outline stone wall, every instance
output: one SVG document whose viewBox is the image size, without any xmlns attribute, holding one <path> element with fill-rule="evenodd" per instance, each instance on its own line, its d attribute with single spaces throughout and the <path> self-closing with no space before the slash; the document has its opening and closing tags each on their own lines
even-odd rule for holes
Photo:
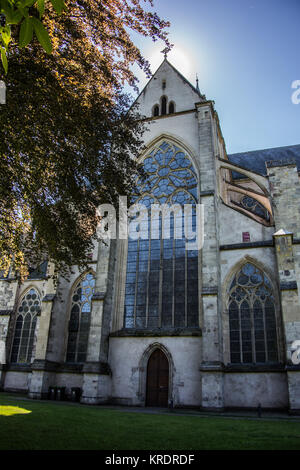
<svg viewBox="0 0 300 470">
<path fill-rule="evenodd" d="M 110 337 L 110 344 L 109 363 L 113 372 L 112 393 L 113 403 L 144 406 L 145 402 L 146 384 L 146 374 L 147 360 L 152 349 L 157 347 L 162 348 L 169 360 L 170 372 L 169 400 L 173 400 L 174 406 L 201 406 L 201 377 L 199 369 L 201 362 L 201 338 L 185 337 L 138 337 L 130 338 Z"/>
<path fill-rule="evenodd" d="M 280 288 L 281 306 L 286 350 L 285 350 L 288 374 L 289 396 L 291 411 L 300 411 L 300 396 L 299 392 L 300 376 L 300 366 L 291 361 L 292 345 L 295 340 L 300 340 L 300 304 L 299 299 L 300 279 L 299 250 L 297 242 L 300 236 L 300 182 L 296 164 L 292 162 L 282 162 L 280 161 L 267 164 L 268 174 L 272 199 L 272 205 L 274 213 L 275 231 L 274 237 L 275 241 L 277 264 L 277 269 Z"/>
<path fill-rule="evenodd" d="M 260 403 L 262 408 L 268 408 L 287 409 L 289 404 L 288 387 L 285 373 L 275 372 L 247 373 L 226 373 L 224 381 L 224 401 L 225 407 L 236 408 L 257 408 Z"/>
</svg>

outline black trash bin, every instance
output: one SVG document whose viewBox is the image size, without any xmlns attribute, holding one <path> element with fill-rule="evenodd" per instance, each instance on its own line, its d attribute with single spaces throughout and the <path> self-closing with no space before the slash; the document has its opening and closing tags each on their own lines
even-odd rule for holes
<svg viewBox="0 0 300 470">
<path fill-rule="evenodd" d="M 71 387 L 71 401 L 78 402 L 80 401 L 81 393 L 81 388 L 77 387 L 73 387 L 72 389 Z"/>
<path fill-rule="evenodd" d="M 48 399 L 51 400 L 56 400 L 57 387 L 49 387 L 48 395 Z"/>
<path fill-rule="evenodd" d="M 65 391 L 66 387 L 58 387 L 56 393 L 56 400 L 60 401 L 65 400 Z"/>
</svg>

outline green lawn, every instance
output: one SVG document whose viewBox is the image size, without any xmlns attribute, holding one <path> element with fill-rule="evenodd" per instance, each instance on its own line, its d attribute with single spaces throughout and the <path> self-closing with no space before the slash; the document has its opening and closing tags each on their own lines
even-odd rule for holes
<svg viewBox="0 0 300 470">
<path fill-rule="evenodd" d="M 253 419 L 237 419 L 214 417 L 154 414 L 126 412 L 98 407 L 59 402 L 39 401 L 32 401 L 0 392 L 0 450 L 7 450 L 120 450 L 229 450 L 233 449 L 250 450 L 258 449 L 275 450 L 300 449 L 300 421 Z"/>
</svg>

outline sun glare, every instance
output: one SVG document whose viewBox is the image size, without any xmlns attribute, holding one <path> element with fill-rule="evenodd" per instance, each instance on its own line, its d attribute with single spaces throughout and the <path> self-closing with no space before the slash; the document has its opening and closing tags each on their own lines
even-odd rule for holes
<svg viewBox="0 0 300 470">
<path fill-rule="evenodd" d="M 12 406 L 0 406 L 0 416 L 10 416 L 16 414 L 28 414 L 32 412 L 23 408 Z"/>
<path fill-rule="evenodd" d="M 196 78 L 194 72 L 194 62 L 192 57 L 190 53 L 185 49 L 177 45 L 175 45 L 168 54 L 167 57 L 168 60 L 177 70 L 184 71 L 184 76 L 194 84 Z M 151 67 L 152 73 L 154 73 L 163 61 L 164 56 L 161 51 L 162 47 L 157 46 L 152 48 L 149 60 Z"/>
</svg>

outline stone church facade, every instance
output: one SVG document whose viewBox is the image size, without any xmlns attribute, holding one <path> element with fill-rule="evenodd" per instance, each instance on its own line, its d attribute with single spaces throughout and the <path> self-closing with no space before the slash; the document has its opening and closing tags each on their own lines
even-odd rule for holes
<svg viewBox="0 0 300 470">
<path fill-rule="evenodd" d="M 18 284 L 12 272 L 0 281 L 0 390 L 26 392 L 32 398 L 47 398 L 52 387 L 59 387 L 68 399 L 74 390 L 80 390 L 79 398 L 82 403 L 151 406 L 195 407 L 204 409 L 257 408 L 287 409 L 295 413 L 300 410 L 300 372 L 294 342 L 300 339 L 300 185 L 297 163 L 300 159 L 300 145 L 241 154 L 227 155 L 214 103 L 193 86 L 165 59 L 137 99 L 141 114 L 145 116 L 149 125 L 145 137 L 146 148 L 140 158 L 147 173 L 147 180 L 139 183 L 140 196 L 136 200 L 148 207 L 154 203 L 200 205 L 204 208 L 204 243 L 201 249 L 185 250 L 185 239 L 168 238 L 113 239 L 95 246 L 89 270 L 81 274 L 75 266 L 70 280 L 60 278 L 56 286 L 51 278 L 52 266 L 45 263 L 22 284 Z M 160 214 L 152 223 L 160 228 Z"/>
</svg>

